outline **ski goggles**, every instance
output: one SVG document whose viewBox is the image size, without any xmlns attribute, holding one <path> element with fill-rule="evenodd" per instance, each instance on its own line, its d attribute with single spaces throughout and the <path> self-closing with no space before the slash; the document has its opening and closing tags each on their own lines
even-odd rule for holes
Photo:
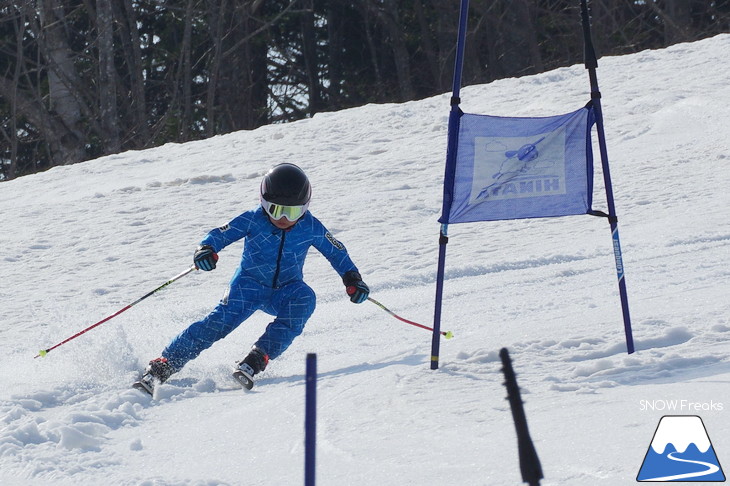
<svg viewBox="0 0 730 486">
<path fill-rule="evenodd" d="M 309 203 L 303 205 L 293 206 L 282 205 L 270 202 L 262 198 L 261 203 L 262 206 L 266 212 L 272 219 L 277 220 L 284 218 L 291 222 L 295 222 L 303 216 L 307 211 Z"/>
</svg>

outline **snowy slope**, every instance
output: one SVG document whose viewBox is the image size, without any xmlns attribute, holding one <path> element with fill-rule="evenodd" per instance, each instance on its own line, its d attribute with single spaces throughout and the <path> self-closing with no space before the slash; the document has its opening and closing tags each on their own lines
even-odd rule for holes
<svg viewBox="0 0 730 486">
<path fill-rule="evenodd" d="M 605 220 L 587 216 L 450 226 L 442 328 L 456 335 L 441 345 L 441 369 L 429 370 L 430 333 L 397 321 L 370 303 L 351 305 L 330 265 L 314 250 L 305 267 L 306 278 L 318 294 L 318 307 L 300 339 L 263 374 L 254 392 L 244 394 L 228 376 L 233 363 L 242 357 L 270 320 L 260 312 L 161 387 L 157 401 L 127 388 L 148 360 L 157 356 L 170 338 L 216 305 L 238 263 L 241 243 L 223 251 L 217 271 L 191 274 L 112 320 L 36 360 L 33 355 L 113 313 L 187 268 L 201 236 L 257 203 L 259 180 L 270 166 L 285 161 L 302 165 L 315 187 L 311 209 L 347 247 L 377 299 L 405 318 L 432 326 L 440 210 L 449 94 L 410 103 L 367 106 L 198 142 L 120 154 L 0 184 L 1 307 L 0 484 L 219 485 L 290 485 L 303 483 L 303 430 L 305 354 L 318 353 L 318 485 L 521 485 L 514 428 L 503 385 L 498 353 L 502 346 L 510 349 L 523 393 L 530 430 L 545 473 L 544 485 L 633 484 L 662 414 L 701 414 L 721 464 L 730 465 L 730 210 L 730 138 L 729 34 L 695 43 L 600 60 L 598 70 L 637 353 L 626 355 L 609 229 Z M 587 71 L 580 65 L 543 74 L 462 89 L 463 111 L 508 116 L 546 116 L 575 110 L 589 100 Z M 594 209 L 606 209 L 601 173 L 597 170 Z"/>
</svg>

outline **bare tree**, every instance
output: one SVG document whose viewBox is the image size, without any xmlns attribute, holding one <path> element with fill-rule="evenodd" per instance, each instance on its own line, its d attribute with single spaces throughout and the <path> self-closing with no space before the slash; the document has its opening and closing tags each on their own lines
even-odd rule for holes
<svg viewBox="0 0 730 486">
<path fill-rule="evenodd" d="M 122 0 L 122 5 L 116 2 L 113 3 L 113 7 L 118 8 L 115 12 L 115 17 L 119 19 L 118 23 L 124 62 L 127 67 L 126 82 L 121 83 L 126 89 L 119 93 L 121 100 L 128 100 L 129 114 L 124 117 L 128 122 L 125 137 L 133 148 L 138 148 L 146 146 L 147 129 L 148 125 L 142 50 L 141 37 L 138 27 L 137 12 L 134 7 L 133 0 Z"/>
<path fill-rule="evenodd" d="M 319 80 L 320 70 L 317 54 L 317 42 L 315 31 L 314 0 L 303 0 L 303 4 L 304 10 L 301 16 L 302 56 L 304 63 L 303 68 L 306 74 L 308 99 L 308 111 L 310 116 L 312 116 L 324 108 L 323 104 L 321 84 Z"/>
<path fill-rule="evenodd" d="M 427 0 L 17 0 L 0 3 L 0 180 L 127 149 L 150 147 L 170 141 L 180 142 L 307 117 L 324 110 L 335 110 L 372 102 L 399 102 L 447 92 L 452 80 L 460 2 Z M 530 74 L 582 61 L 583 48 L 577 0 L 471 0 L 462 84 L 482 83 L 503 77 Z M 600 55 L 624 54 L 730 31 L 730 0 L 591 0 L 594 40 Z"/>
<path fill-rule="evenodd" d="M 654 1 L 647 2 L 653 11 L 660 17 L 664 25 L 664 31 L 665 41 L 666 45 L 687 41 L 691 39 L 691 22 L 692 0 L 665 0 L 665 8 L 662 8 Z"/>
<path fill-rule="evenodd" d="M 84 84 L 79 77 L 74 65 L 76 55 L 70 46 L 65 31 L 68 27 L 66 23 L 65 8 L 56 0 L 39 0 L 38 24 L 34 17 L 28 16 L 30 23 L 34 26 L 41 54 L 47 62 L 47 73 L 50 102 L 48 108 L 40 106 L 40 99 L 31 103 L 31 91 L 24 106 L 30 110 L 32 105 L 35 116 L 47 119 L 38 125 L 48 140 L 55 140 L 54 160 L 62 164 L 72 163 L 84 160 L 85 155 L 84 146 L 85 138 L 82 119 L 83 111 L 89 112 L 81 95 Z M 54 119 L 54 114 L 58 116 L 58 122 Z"/>
<path fill-rule="evenodd" d="M 96 22 L 98 34 L 97 47 L 98 56 L 99 104 L 99 112 L 101 123 L 101 132 L 103 143 L 103 150 L 104 154 L 117 153 L 121 150 L 119 127 L 118 121 L 116 75 L 114 64 L 115 51 L 113 39 L 113 26 L 114 22 L 112 8 L 110 0 L 96 0 L 97 9 Z"/>
<path fill-rule="evenodd" d="M 411 74 L 410 57 L 408 49 L 405 41 L 403 29 L 401 25 L 398 5 L 395 0 L 363 0 L 365 8 L 375 13 L 382 25 L 384 31 L 387 35 L 394 57 L 394 64 L 398 82 L 400 97 L 399 101 L 405 101 L 413 99 L 415 93 L 413 88 Z"/>
</svg>

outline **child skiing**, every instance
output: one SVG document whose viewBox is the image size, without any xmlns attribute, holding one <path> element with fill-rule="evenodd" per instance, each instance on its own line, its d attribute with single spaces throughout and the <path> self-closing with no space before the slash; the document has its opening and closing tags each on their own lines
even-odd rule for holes
<svg viewBox="0 0 730 486">
<path fill-rule="evenodd" d="M 342 279 L 351 302 L 362 303 L 368 298 L 369 290 L 343 244 L 336 240 L 308 210 L 311 194 L 311 186 L 305 173 L 296 165 L 285 163 L 274 166 L 263 178 L 260 188 L 260 206 L 243 213 L 224 226 L 210 231 L 202 240 L 194 255 L 194 265 L 202 271 L 215 270 L 219 252 L 233 242 L 246 239 L 241 262 L 231 281 L 225 296 L 208 316 L 192 324 L 173 339 L 162 352 L 162 357 L 152 360 L 140 380 L 134 386 L 152 394 L 155 384 L 162 383 L 215 342 L 225 337 L 256 311 L 261 310 L 275 317 L 244 359 L 238 363 L 234 375 L 246 389 L 252 389 L 254 376 L 264 370 L 270 360 L 279 357 L 302 331 L 307 321 L 315 309 L 316 299 L 314 291 L 303 281 L 303 266 L 309 247 L 313 246 L 324 255 Z"/>
</svg>

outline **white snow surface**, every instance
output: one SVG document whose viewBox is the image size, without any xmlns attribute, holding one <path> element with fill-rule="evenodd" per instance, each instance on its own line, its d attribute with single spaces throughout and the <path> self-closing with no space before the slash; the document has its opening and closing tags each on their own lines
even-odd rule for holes
<svg viewBox="0 0 730 486">
<path fill-rule="evenodd" d="M 305 278 L 318 294 L 318 307 L 299 339 L 262 374 L 253 392 L 240 390 L 229 374 L 272 318 L 259 312 L 176 374 L 153 399 L 129 387 L 140 371 L 179 332 L 214 308 L 239 262 L 242 242 L 223 250 L 216 271 L 192 273 L 102 325 L 38 358 L 34 355 L 125 307 L 190 266 L 194 248 L 207 232 L 257 204 L 260 179 L 271 165 L 289 161 L 304 167 L 313 185 L 312 212 L 345 244 L 376 299 L 406 319 L 433 326 L 438 239 L 450 93 L 404 104 L 374 104 L 200 141 L 118 154 L 0 183 L 1 302 L 0 485 L 291 485 L 304 483 L 305 358 L 308 352 L 318 356 L 317 485 L 521 485 L 515 429 L 503 382 L 498 351 L 506 346 L 514 361 L 531 434 L 545 474 L 543 485 L 630 485 L 634 480 L 662 415 L 701 415 L 721 464 L 730 464 L 730 197 L 730 66 L 730 34 L 708 39 L 599 61 L 598 76 L 637 353 L 627 354 L 609 226 L 605 218 L 586 216 L 450 225 L 442 323 L 456 337 L 441 341 L 440 369 L 430 370 L 431 333 L 398 321 L 370 302 L 354 306 L 328 262 L 313 249 L 305 267 Z M 464 112 L 506 116 L 550 116 L 575 110 L 590 100 L 588 73 L 581 64 L 540 74 L 461 89 Z M 607 210 L 597 149 L 594 209 Z"/>
</svg>

